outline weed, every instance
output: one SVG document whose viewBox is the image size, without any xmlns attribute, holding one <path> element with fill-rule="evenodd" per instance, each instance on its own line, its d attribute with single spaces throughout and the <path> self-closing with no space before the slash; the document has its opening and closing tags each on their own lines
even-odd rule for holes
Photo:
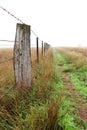
<svg viewBox="0 0 87 130">
<path fill-rule="evenodd" d="M 8 95 L 7 95 L 1 100 L 0 101 L 0 105 L 2 106 L 2 110 L 0 113 L 1 120 L 0 127 L 1 129 L 6 130 L 47 130 L 55 130 L 60 127 L 59 126 L 57 120 L 58 122 L 59 105 L 61 100 L 59 96 L 58 96 L 59 94 L 57 90 L 57 85 L 55 86 L 55 79 L 57 80 L 57 78 L 53 75 L 56 75 L 54 71 L 53 58 L 52 50 L 49 50 L 40 61 L 38 65 L 36 62 L 34 66 L 32 63 L 32 80 L 33 78 L 32 84 L 32 88 L 29 92 L 29 90 L 21 90 L 13 88 Z M 6 91 L 6 87 L 3 88 L 3 85 L 6 86 L 7 86 L 5 81 L 5 83 L 3 83 L 2 87 L 3 93 L 5 89 Z M 8 69 L 9 71 L 9 68 Z M 56 82 L 58 83 L 57 81 Z"/>
</svg>

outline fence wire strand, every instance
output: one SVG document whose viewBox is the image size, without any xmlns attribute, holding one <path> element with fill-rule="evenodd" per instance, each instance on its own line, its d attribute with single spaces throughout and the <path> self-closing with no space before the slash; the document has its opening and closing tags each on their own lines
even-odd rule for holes
<svg viewBox="0 0 87 130">
<path fill-rule="evenodd" d="M 18 21 L 23 24 L 25 24 L 22 20 L 14 15 L 6 9 L 0 5 L 0 8 L 6 12 L 7 13 Z M 32 30 L 31 31 L 35 36 L 39 38 L 40 42 L 41 41 L 37 34 Z"/>
<path fill-rule="evenodd" d="M 6 12 L 17 20 L 23 24 L 25 24 L 25 23 L 14 15 L 6 9 L 0 5 L 0 8 Z"/>
<path fill-rule="evenodd" d="M 11 40 L 5 40 L 1 39 L 0 41 L 3 42 L 17 42 L 19 41 Z"/>
</svg>

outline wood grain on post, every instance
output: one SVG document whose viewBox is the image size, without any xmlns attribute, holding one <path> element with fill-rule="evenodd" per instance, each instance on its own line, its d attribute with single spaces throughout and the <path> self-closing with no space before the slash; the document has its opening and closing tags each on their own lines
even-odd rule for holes
<svg viewBox="0 0 87 130">
<path fill-rule="evenodd" d="M 36 39 L 37 51 L 37 62 L 39 62 L 39 48 L 38 37 Z"/>
<path fill-rule="evenodd" d="M 20 87 L 24 88 L 29 87 L 27 88 L 31 87 L 31 55 L 30 50 L 31 52 L 30 47 L 30 27 L 29 25 L 21 24 L 17 24 L 16 33 L 15 41 L 16 41 L 14 45 L 14 66 L 15 82 L 18 87 Z"/>
</svg>

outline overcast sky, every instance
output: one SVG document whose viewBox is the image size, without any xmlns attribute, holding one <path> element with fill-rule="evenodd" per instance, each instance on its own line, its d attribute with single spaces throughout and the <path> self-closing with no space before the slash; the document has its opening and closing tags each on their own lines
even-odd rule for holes
<svg viewBox="0 0 87 130">
<path fill-rule="evenodd" d="M 19 18 L 25 23 L 31 25 L 32 29 L 40 38 L 42 40 L 46 42 L 47 42 L 53 46 L 87 46 L 87 0 L 13 0 L 0 0 L 0 6 L 1 6 L 5 8 Z M 15 38 L 16 23 L 19 22 L 13 18 L 6 13 L 0 8 L 0 39 L 3 39 L 14 40 Z M 6 43 L 0 42 L 0 45 L 8 45 L 13 43 Z"/>
</svg>

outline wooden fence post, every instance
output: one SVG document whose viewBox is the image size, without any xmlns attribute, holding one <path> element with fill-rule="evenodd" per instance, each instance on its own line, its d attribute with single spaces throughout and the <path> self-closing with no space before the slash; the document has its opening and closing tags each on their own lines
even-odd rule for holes
<svg viewBox="0 0 87 130">
<path fill-rule="evenodd" d="M 45 52 L 45 41 L 44 43 L 44 54 Z"/>
<path fill-rule="evenodd" d="M 30 27 L 29 25 L 21 24 L 18 23 L 17 26 L 16 30 L 16 34 L 14 48 L 14 70 L 15 78 L 15 82 L 18 87 L 27 88 L 31 87 L 31 60 L 30 45 Z"/>
<path fill-rule="evenodd" d="M 42 57 L 43 55 L 43 40 L 42 42 Z"/>
<path fill-rule="evenodd" d="M 46 50 L 46 43 L 44 43 L 44 53 Z"/>
<path fill-rule="evenodd" d="M 37 49 L 37 62 L 39 62 L 39 48 L 38 37 L 36 39 L 36 43 L 37 47 L 36 45 Z"/>
<path fill-rule="evenodd" d="M 47 43 L 44 43 L 44 52 L 46 52 L 50 47 L 51 46 Z"/>
</svg>

